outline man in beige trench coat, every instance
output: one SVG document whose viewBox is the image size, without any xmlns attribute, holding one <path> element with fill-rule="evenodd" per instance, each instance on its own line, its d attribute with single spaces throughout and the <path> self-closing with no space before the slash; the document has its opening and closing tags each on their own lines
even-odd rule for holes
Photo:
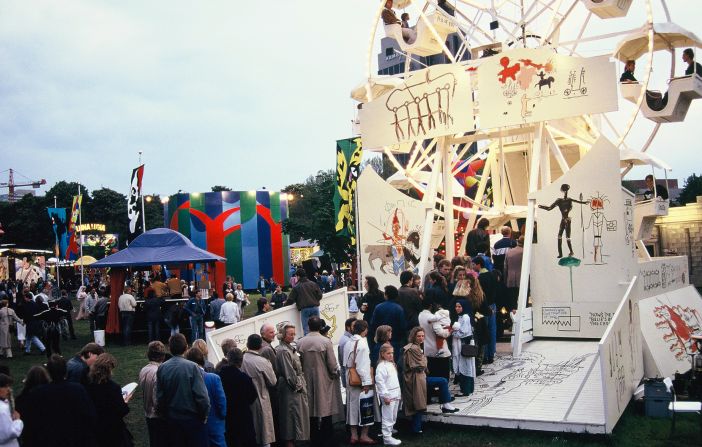
<svg viewBox="0 0 702 447">
<path fill-rule="evenodd" d="M 270 362 L 259 354 L 262 344 L 262 339 L 260 335 L 256 334 L 251 334 L 247 340 L 247 350 L 244 354 L 241 370 L 251 377 L 256 388 L 258 396 L 258 400 L 251 405 L 251 409 L 254 421 L 257 445 L 262 446 L 267 446 L 275 441 L 275 433 L 271 402 L 268 388 L 276 385 L 277 379 Z"/>
</svg>

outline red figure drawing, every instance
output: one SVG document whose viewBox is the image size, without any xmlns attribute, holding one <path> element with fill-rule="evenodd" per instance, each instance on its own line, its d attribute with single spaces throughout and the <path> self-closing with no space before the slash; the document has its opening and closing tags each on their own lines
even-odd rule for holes
<svg viewBox="0 0 702 447">
<path fill-rule="evenodd" d="M 498 73 L 498 77 L 500 82 L 504 84 L 506 82 L 507 78 L 511 78 L 512 80 L 516 81 L 515 75 L 519 72 L 520 68 L 520 63 L 515 64 L 511 67 L 509 66 L 510 60 L 507 56 L 500 58 L 500 65 L 505 68 Z"/>
<path fill-rule="evenodd" d="M 670 306 L 663 304 L 662 306 L 654 308 L 654 314 L 658 320 L 655 325 L 658 329 L 666 331 L 663 335 L 663 340 L 670 343 L 670 351 L 674 353 L 676 358 L 680 360 L 685 359 L 688 353 L 692 353 L 696 352 L 696 344 L 690 342 L 692 334 L 700 329 L 702 321 L 702 317 L 696 309 L 678 305 Z"/>
</svg>

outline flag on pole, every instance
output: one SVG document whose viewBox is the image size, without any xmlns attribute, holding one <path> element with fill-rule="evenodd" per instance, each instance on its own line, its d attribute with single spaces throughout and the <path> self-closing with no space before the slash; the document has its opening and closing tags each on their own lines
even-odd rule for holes
<svg viewBox="0 0 702 447">
<path fill-rule="evenodd" d="M 142 181 L 144 168 L 144 164 L 132 170 L 130 193 L 128 200 L 128 217 L 129 221 L 128 242 L 130 242 L 143 232 L 142 207 L 141 209 Z"/>
<path fill-rule="evenodd" d="M 333 199 L 335 208 L 335 228 L 337 235 L 348 236 L 351 240 L 351 244 L 355 246 L 355 238 L 356 234 L 355 225 L 355 220 L 354 197 L 356 189 L 356 182 L 360 173 L 360 166 L 362 158 L 362 149 L 361 138 L 349 138 L 351 139 L 338 140 L 336 146 L 337 159 L 336 180 L 336 186 Z"/>
<path fill-rule="evenodd" d="M 66 208 L 48 208 L 48 213 L 51 220 L 56 242 L 55 249 L 55 254 L 58 259 L 64 259 L 67 247 Z"/>
<path fill-rule="evenodd" d="M 65 256 L 65 259 L 70 260 L 75 260 L 79 258 L 80 250 L 78 243 L 79 242 L 76 236 L 77 232 L 77 226 L 81 209 L 82 195 L 78 195 L 73 197 L 71 216 L 68 224 L 67 233 L 68 244 Z"/>
</svg>

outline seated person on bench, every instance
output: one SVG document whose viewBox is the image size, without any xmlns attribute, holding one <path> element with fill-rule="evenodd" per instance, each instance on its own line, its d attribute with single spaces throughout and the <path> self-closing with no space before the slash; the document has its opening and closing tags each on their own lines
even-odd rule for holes
<svg viewBox="0 0 702 447">
<path fill-rule="evenodd" d="M 402 27 L 403 23 L 400 19 L 398 19 L 395 13 L 392 9 L 393 4 L 393 0 L 387 0 L 385 3 L 385 7 L 382 12 L 382 18 L 385 25 L 390 25 L 397 24 L 401 26 L 402 36 L 405 42 L 409 44 L 413 44 L 416 40 L 417 36 L 416 31 L 410 28 L 406 28 Z"/>
<path fill-rule="evenodd" d="M 620 82 L 625 83 L 634 82 L 638 82 L 634 75 L 634 71 L 637 63 L 633 60 L 628 60 L 625 65 L 625 69 L 620 78 Z"/>
<path fill-rule="evenodd" d="M 653 175 L 649 174 L 645 178 L 646 185 L 648 190 L 644 192 L 644 199 L 649 200 L 654 198 L 654 179 Z M 668 190 L 663 185 L 655 184 L 656 196 L 662 198 L 660 199 L 667 200 L 669 197 Z"/>
<path fill-rule="evenodd" d="M 685 71 L 685 75 L 692 75 L 693 72 L 702 77 L 702 64 L 694 62 L 694 53 L 692 48 L 688 48 L 683 51 L 682 60 L 689 65 Z"/>
</svg>

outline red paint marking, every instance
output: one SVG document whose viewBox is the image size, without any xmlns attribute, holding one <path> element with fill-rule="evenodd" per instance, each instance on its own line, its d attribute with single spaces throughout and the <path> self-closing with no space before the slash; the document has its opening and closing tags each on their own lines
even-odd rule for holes
<svg viewBox="0 0 702 447">
<path fill-rule="evenodd" d="M 512 80 L 516 81 L 516 75 L 518 71 L 519 73 L 520 67 L 520 63 L 515 64 L 510 67 L 509 65 L 510 61 L 508 57 L 505 56 L 500 59 L 500 64 L 505 68 L 498 73 L 498 77 L 500 82 L 504 84 L 506 82 L 507 78 L 511 78 Z"/>
</svg>

